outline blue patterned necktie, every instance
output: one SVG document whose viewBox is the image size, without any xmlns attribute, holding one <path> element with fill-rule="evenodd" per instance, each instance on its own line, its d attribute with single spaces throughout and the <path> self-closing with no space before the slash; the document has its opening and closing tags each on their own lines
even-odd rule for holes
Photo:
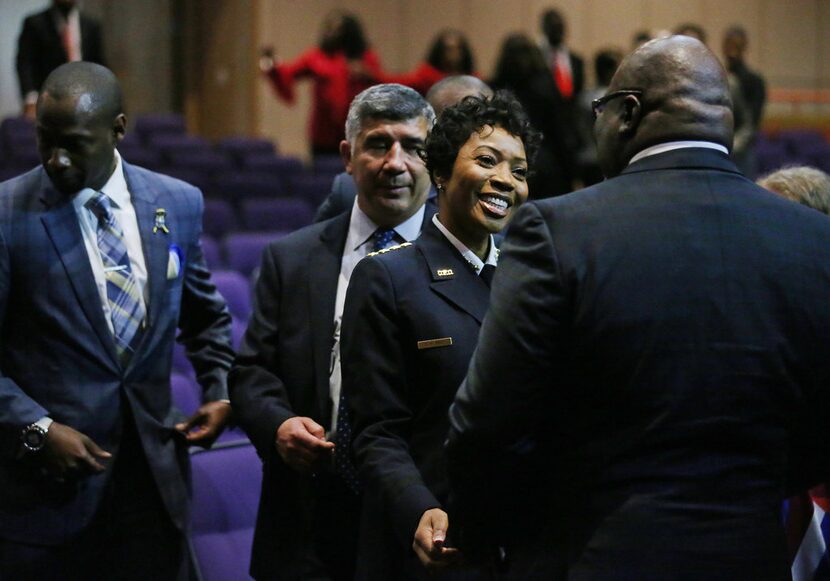
<svg viewBox="0 0 830 581">
<path fill-rule="evenodd" d="M 97 233 L 97 241 L 106 279 L 106 292 L 110 310 L 116 349 L 123 364 L 130 360 L 133 350 L 133 346 L 145 316 L 145 312 L 136 278 L 132 272 L 123 232 L 112 212 L 109 198 L 99 191 L 84 205 L 98 218 Z"/>
<path fill-rule="evenodd" d="M 351 447 L 352 433 L 350 415 L 346 397 L 344 392 L 341 388 L 338 409 L 336 431 L 336 446 L 334 452 L 334 467 L 337 474 L 339 474 L 349 488 L 356 494 L 360 492 L 360 485 L 356 468 L 353 462 L 351 454 Z"/>
<path fill-rule="evenodd" d="M 391 244 L 394 240 L 396 233 L 394 229 L 385 230 L 385 229 L 378 228 L 372 235 L 373 246 L 372 251 L 376 252 L 384 249 Z"/>
</svg>

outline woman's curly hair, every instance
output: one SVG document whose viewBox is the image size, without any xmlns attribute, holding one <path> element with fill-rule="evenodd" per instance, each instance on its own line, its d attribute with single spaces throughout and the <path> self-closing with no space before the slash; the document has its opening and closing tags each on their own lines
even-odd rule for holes
<svg viewBox="0 0 830 581">
<path fill-rule="evenodd" d="M 533 162 L 541 141 L 541 133 L 533 128 L 521 104 L 509 91 L 498 91 L 491 97 L 468 96 L 456 104 L 445 109 L 436 122 L 427 138 L 423 155 L 428 170 L 433 181 L 438 177 L 448 178 L 451 174 L 458 152 L 474 132 L 478 132 L 485 126 L 500 127 L 523 142 L 529 166 Z"/>
</svg>

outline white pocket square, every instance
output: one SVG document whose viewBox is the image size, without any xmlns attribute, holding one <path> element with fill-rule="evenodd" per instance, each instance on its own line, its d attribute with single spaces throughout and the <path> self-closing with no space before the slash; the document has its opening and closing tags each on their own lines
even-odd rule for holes
<svg viewBox="0 0 830 581">
<path fill-rule="evenodd" d="M 171 280 L 176 279 L 179 275 L 181 271 L 181 260 L 178 251 L 174 248 L 170 248 L 168 257 L 167 274 L 167 280 Z"/>
</svg>

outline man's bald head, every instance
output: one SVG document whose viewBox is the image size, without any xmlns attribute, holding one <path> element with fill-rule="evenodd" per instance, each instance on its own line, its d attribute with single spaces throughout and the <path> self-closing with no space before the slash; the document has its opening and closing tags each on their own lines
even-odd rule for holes
<svg viewBox="0 0 830 581">
<path fill-rule="evenodd" d="M 490 97 L 493 93 L 492 89 L 480 79 L 471 75 L 459 75 L 446 77 L 434 85 L 427 93 L 425 98 L 433 108 L 437 118 L 444 109 L 457 103 L 467 96 Z"/>
<path fill-rule="evenodd" d="M 115 147 L 125 133 L 126 119 L 123 113 L 121 90 L 114 74 L 103 66 L 87 62 L 72 62 L 56 68 L 45 80 L 37 105 L 37 131 L 38 145 L 43 165 L 55 188 L 64 194 L 73 195 L 84 188 L 101 189 L 116 168 Z"/>
<path fill-rule="evenodd" d="M 624 95 L 607 103 L 595 124 L 600 163 L 607 177 L 616 176 L 636 153 L 652 145 L 679 140 L 701 140 L 715 142 L 730 148 L 732 144 L 733 120 L 726 74 L 715 55 L 698 40 L 685 36 L 673 36 L 650 41 L 624 59 L 612 80 L 608 93 L 626 89 L 642 91 L 642 95 Z"/>
<path fill-rule="evenodd" d="M 117 79 L 113 73 L 105 67 L 95 63 L 79 61 L 64 64 L 53 70 L 44 82 L 39 101 L 47 97 L 54 100 L 77 99 L 82 107 L 85 114 L 100 115 L 105 119 L 113 119 L 123 112 L 123 103 L 121 90 Z"/>
</svg>

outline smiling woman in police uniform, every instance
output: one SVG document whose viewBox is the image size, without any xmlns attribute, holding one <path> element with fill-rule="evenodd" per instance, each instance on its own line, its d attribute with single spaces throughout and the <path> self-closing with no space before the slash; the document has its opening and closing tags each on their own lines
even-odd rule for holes
<svg viewBox="0 0 830 581">
<path fill-rule="evenodd" d="M 499 255 L 492 236 L 504 228 L 519 205 L 527 199 L 528 160 L 532 160 L 540 140 L 516 99 L 500 92 L 490 99 L 470 97 L 444 111 L 427 140 L 425 159 L 437 191 L 439 211 L 414 244 L 405 244 L 371 255 L 359 263 L 352 276 L 344 310 L 342 344 L 343 385 L 353 416 L 353 447 L 365 490 L 358 577 L 362 579 L 418 579 L 439 571 L 442 579 L 476 579 L 477 572 L 457 569 L 461 556 L 446 537 L 452 532 L 445 506 L 448 491 L 442 442 L 448 430 L 447 410 L 466 372 L 489 301 L 489 284 Z"/>
</svg>

